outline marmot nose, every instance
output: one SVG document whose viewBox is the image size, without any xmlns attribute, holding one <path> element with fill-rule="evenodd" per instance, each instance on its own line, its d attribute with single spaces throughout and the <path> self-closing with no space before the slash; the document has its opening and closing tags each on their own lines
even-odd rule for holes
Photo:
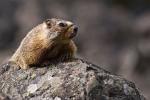
<svg viewBox="0 0 150 100">
<path fill-rule="evenodd" d="M 77 34 L 78 28 L 76 25 L 73 30 L 75 34 L 76 32 Z"/>
<path fill-rule="evenodd" d="M 73 31 L 70 35 L 70 38 L 72 38 L 76 36 L 78 29 L 78 27 L 77 26 L 73 26 L 72 30 L 73 28 L 72 32 Z"/>
</svg>

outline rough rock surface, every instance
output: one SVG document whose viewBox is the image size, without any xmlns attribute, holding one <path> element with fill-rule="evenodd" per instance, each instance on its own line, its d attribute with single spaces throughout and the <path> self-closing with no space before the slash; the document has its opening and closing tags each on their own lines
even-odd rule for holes
<svg viewBox="0 0 150 100">
<path fill-rule="evenodd" d="M 71 62 L 67 62 L 56 64 L 52 64 L 45 67 L 41 67 L 31 68 L 27 70 L 23 70 L 18 68 L 14 65 L 10 65 L 6 64 L 2 65 L 0 69 L 0 100 L 54 100 L 146 100 L 140 93 L 133 83 L 128 81 L 125 79 L 118 76 L 112 74 L 97 66 L 82 60 L 78 59 L 75 60 Z"/>
</svg>

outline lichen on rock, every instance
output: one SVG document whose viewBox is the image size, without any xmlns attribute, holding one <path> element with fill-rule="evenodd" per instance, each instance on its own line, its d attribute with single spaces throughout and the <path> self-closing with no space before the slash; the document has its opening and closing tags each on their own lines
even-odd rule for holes
<svg viewBox="0 0 150 100">
<path fill-rule="evenodd" d="M 4 100 L 7 98 L 7 100 L 24 100 L 22 99 L 29 100 L 146 100 L 138 90 L 133 83 L 119 76 L 114 75 L 97 66 L 80 59 L 76 59 L 76 60 L 69 62 L 59 63 L 55 65 L 49 65 L 45 67 L 37 67 L 31 68 L 27 70 L 18 69 L 14 69 L 15 65 L 11 65 L 5 70 L 3 69 L 5 65 L 2 65 L 0 69 L 4 71 L 0 71 L 1 72 L 0 79 L 0 97 Z"/>
</svg>

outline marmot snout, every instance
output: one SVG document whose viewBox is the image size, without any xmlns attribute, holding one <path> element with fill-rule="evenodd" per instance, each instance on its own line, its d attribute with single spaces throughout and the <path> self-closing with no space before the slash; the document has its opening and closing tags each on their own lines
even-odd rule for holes
<svg viewBox="0 0 150 100">
<path fill-rule="evenodd" d="M 71 59 L 73 58 L 76 51 L 76 46 L 72 38 L 76 36 L 78 30 L 77 26 L 72 23 L 72 22 L 54 18 L 50 19 L 48 19 L 34 28 L 28 33 L 27 34 L 14 54 L 9 61 L 14 63 L 16 64 L 23 69 L 26 69 L 32 65 L 38 65 L 44 62 L 45 61 L 49 61 L 52 59 L 57 59 L 64 60 Z"/>
</svg>

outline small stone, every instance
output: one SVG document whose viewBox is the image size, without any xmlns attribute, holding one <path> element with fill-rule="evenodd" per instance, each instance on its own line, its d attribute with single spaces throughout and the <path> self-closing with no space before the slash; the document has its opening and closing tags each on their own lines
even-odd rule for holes
<svg viewBox="0 0 150 100">
<path fill-rule="evenodd" d="M 32 74 L 31 77 L 33 80 L 36 76 L 36 74 Z"/>
<path fill-rule="evenodd" d="M 61 98 L 59 97 L 55 97 L 54 100 L 61 100 Z"/>
<path fill-rule="evenodd" d="M 125 84 L 123 85 L 124 91 L 124 92 L 126 95 L 130 95 L 131 94 L 136 95 L 135 90 L 134 92 L 133 87 L 132 89 L 129 85 Z"/>
<path fill-rule="evenodd" d="M 110 85 L 114 84 L 114 80 L 110 78 L 109 80 L 107 79 L 104 80 L 104 84 L 109 84 Z"/>
<path fill-rule="evenodd" d="M 30 93 L 32 93 L 36 92 L 37 88 L 38 90 L 37 84 L 32 84 L 28 86 L 27 91 Z"/>
<path fill-rule="evenodd" d="M 51 97 L 46 97 L 48 98 L 44 98 L 41 100 L 53 100 L 53 98 Z"/>
</svg>

